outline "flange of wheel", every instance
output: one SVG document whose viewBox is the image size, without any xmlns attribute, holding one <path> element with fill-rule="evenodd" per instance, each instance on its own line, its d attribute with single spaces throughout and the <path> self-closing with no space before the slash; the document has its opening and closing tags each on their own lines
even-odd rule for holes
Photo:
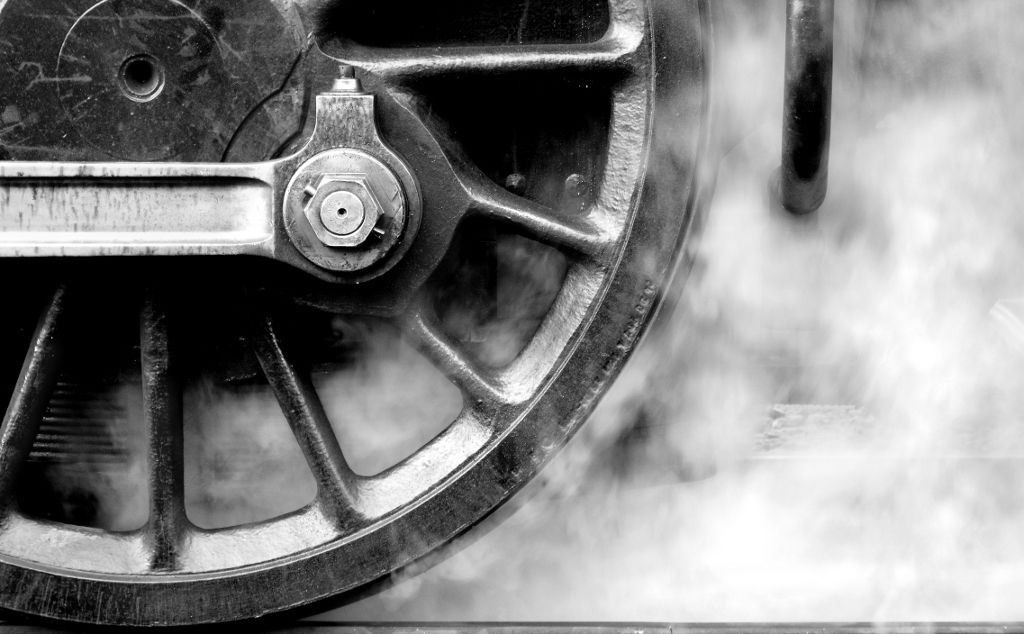
<svg viewBox="0 0 1024 634">
<path fill-rule="evenodd" d="M 402 181 L 385 164 L 363 151 L 352 149 L 327 150 L 310 159 L 300 167 L 289 184 L 285 198 L 286 227 L 293 242 L 302 253 L 315 264 L 330 271 L 348 273 L 364 271 L 383 261 L 399 243 L 406 227 L 408 205 Z M 411 175 L 406 171 L 407 187 L 416 187 Z M 392 154 L 394 164 L 400 165 L 400 159 Z"/>
</svg>

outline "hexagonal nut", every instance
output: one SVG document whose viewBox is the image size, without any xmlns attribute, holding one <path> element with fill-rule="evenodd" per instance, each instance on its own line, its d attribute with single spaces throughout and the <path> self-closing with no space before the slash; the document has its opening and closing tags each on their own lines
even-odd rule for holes
<svg viewBox="0 0 1024 634">
<path fill-rule="evenodd" d="M 323 174 L 313 187 L 314 192 L 304 208 L 304 214 L 318 238 L 327 246 L 338 248 L 357 248 L 367 241 L 384 213 L 383 207 L 371 188 L 366 175 L 360 174 Z M 331 231 L 325 223 L 323 215 L 335 211 L 325 209 L 325 205 L 330 204 L 332 196 L 340 193 L 347 193 L 355 196 L 362 203 L 363 219 L 359 226 L 353 231 L 344 235 Z"/>
</svg>

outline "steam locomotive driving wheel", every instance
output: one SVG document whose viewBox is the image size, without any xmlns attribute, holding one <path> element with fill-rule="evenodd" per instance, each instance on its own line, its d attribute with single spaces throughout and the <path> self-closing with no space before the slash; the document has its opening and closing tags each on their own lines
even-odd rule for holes
<svg viewBox="0 0 1024 634">
<path fill-rule="evenodd" d="M 501 0 L 491 3 L 313 3 L 282 0 L 10 0 L 0 5 L 0 253 L 11 307 L 4 318 L 10 401 L 0 434 L 0 606 L 14 612 L 83 623 L 173 625 L 240 620 L 356 596 L 454 541 L 518 491 L 582 424 L 641 336 L 682 255 L 701 200 L 707 129 L 707 8 L 703 1 L 660 3 L 647 0 Z M 274 396 L 317 486 L 313 501 L 283 515 L 215 527 L 198 520 L 187 502 L 186 447 L 192 446 L 188 382 L 200 374 L 216 385 L 264 385 Z M 415 346 L 461 393 L 460 413 L 409 455 L 379 469 L 356 468 L 342 433 L 346 416 L 328 416 L 313 376 L 367 351 L 354 324 L 371 324 Z M 96 448 L 95 424 L 141 437 L 145 512 L 137 526 L 80 521 L 40 502 L 49 472 L 39 464 L 78 445 Z M 137 394 L 137 417 L 113 426 L 95 400 L 98 394 Z"/>
</svg>

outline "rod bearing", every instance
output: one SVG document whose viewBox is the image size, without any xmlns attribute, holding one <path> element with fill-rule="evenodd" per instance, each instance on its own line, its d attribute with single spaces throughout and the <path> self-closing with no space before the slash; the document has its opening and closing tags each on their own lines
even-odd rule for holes
<svg viewBox="0 0 1024 634">
<path fill-rule="evenodd" d="M 340 272 L 357 272 L 372 267 L 387 257 L 401 240 L 408 214 L 407 196 L 402 182 L 383 162 L 361 150 L 339 149 L 320 153 L 301 166 L 290 184 L 286 199 L 295 220 L 288 225 L 288 230 L 297 248 L 313 263 L 328 270 Z"/>
</svg>

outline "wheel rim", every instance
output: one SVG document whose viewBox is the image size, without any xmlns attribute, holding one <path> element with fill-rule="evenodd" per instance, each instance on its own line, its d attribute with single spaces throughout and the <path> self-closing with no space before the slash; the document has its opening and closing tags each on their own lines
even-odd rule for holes
<svg viewBox="0 0 1024 634">
<path fill-rule="evenodd" d="M 318 485 L 317 501 L 297 512 L 256 524 L 220 530 L 201 530 L 190 524 L 185 513 L 180 401 L 169 361 L 174 338 L 167 315 L 174 310 L 159 287 L 143 296 L 141 314 L 142 385 L 150 461 L 150 518 L 142 530 L 119 534 L 42 521 L 9 508 L 0 535 L 0 605 L 23 613 L 82 622 L 140 625 L 170 625 L 247 619 L 348 595 L 434 553 L 471 528 L 521 488 L 581 425 L 642 334 L 683 248 L 704 191 L 700 166 L 706 142 L 706 9 L 700 1 L 669 9 L 640 0 L 612 0 L 609 34 L 593 44 L 451 49 L 448 55 L 423 56 L 416 50 L 385 51 L 339 46 L 327 52 L 365 71 L 364 80 L 402 107 L 425 117 L 416 100 L 415 82 L 440 74 L 570 71 L 614 76 L 607 166 L 587 219 L 615 239 L 592 245 L 569 225 L 548 222 L 533 205 L 483 181 L 473 181 L 481 195 L 473 212 L 487 221 L 504 223 L 570 255 L 563 286 L 536 333 L 511 364 L 498 372 L 481 368 L 442 331 L 425 305 L 415 302 L 396 322 L 463 393 L 465 407 L 459 417 L 432 441 L 395 467 L 375 476 L 357 476 L 348 466 L 307 373 L 294 363 L 272 312 L 257 315 L 246 328 L 254 352 L 287 417 Z M 3 499 L 10 499 L 20 466 L 27 458 L 61 363 L 59 344 L 74 304 L 74 290 L 60 286 L 47 303 L 0 435 Z M 655 50 L 674 54 L 674 69 L 655 68 Z M 472 167 L 459 173 L 466 180 L 481 177 Z M 403 155 L 402 142 L 392 133 L 389 137 Z M 648 166 L 650 152 L 665 159 Z"/>
</svg>

